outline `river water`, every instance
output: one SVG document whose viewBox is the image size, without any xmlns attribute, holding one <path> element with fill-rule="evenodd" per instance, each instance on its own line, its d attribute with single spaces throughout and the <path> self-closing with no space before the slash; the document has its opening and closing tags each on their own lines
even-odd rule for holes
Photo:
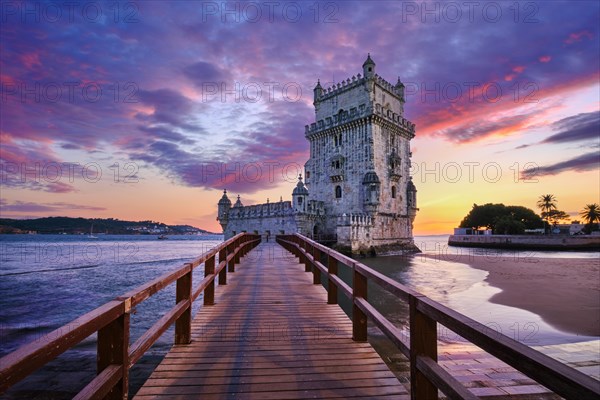
<svg viewBox="0 0 600 400">
<path fill-rule="evenodd" d="M 222 241 L 221 236 L 172 236 L 167 240 L 157 240 L 157 236 L 100 235 L 96 238 L 80 235 L 0 235 L 0 357 L 31 341 L 39 339 L 42 335 L 68 323 L 79 316 L 144 283 L 180 266 Z M 564 343 L 598 338 L 583 337 L 559 331 L 528 311 L 489 302 L 489 298 L 499 290 L 484 282 L 487 273 L 461 264 L 417 255 L 368 258 L 361 261 L 384 274 L 421 292 L 507 335 L 530 345 Z M 174 302 L 174 284 L 137 306 L 132 318 L 132 342 L 153 324 Z M 77 360 L 86 360 L 81 379 L 86 380 L 93 375 L 95 359 L 95 336 L 92 336 L 54 362 L 28 386 L 44 385 L 48 376 Z M 407 307 L 392 296 L 374 287 L 369 287 L 369 300 L 393 322 L 400 326 L 406 326 Z M 170 346 L 173 339 L 172 327 L 141 361 L 141 372 L 132 371 L 132 387 L 138 385 Z M 481 254 L 482 250 L 453 248 L 446 247 L 448 235 L 415 237 L 415 243 L 429 255 L 474 253 Z M 515 252 L 516 257 L 599 257 L 599 252 L 562 253 L 556 252 Z M 455 334 L 441 328 L 440 339 L 447 341 L 461 341 Z M 73 384 L 58 381 L 47 388 L 58 392 L 63 384 L 67 386 Z M 203 268 L 196 268 L 194 281 L 203 276 Z M 376 343 L 381 335 L 371 327 L 370 332 Z M 76 388 L 66 387 L 64 398 L 68 398 Z M 341 277 L 349 280 L 349 274 L 340 268 Z M 197 301 L 193 310 L 194 314 L 202 301 Z"/>
</svg>

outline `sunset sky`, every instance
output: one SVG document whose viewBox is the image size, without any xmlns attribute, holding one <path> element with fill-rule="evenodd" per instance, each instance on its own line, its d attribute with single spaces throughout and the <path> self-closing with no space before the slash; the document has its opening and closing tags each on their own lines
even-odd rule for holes
<svg viewBox="0 0 600 400">
<path fill-rule="evenodd" d="M 348 1 L 251 3 L 243 2 L 148 1 L 140 2 L 29 2 L 1 1 L 1 11 L 0 209 L 2 218 L 32 218 L 44 216 L 76 216 L 160 221 L 170 224 L 188 224 L 214 231 L 221 231 L 216 219 L 217 203 L 225 187 L 233 200 L 239 193 L 245 205 L 290 198 L 297 175 L 310 154 L 303 127 L 314 121 L 313 90 L 318 78 L 325 87 L 362 72 L 362 63 L 370 52 L 379 74 L 394 84 L 399 76 L 407 88 L 406 118 L 416 123 L 416 137 L 412 142 L 412 175 L 418 190 L 418 213 L 415 223 L 415 234 L 450 233 L 475 203 L 500 202 L 534 208 L 540 194 L 555 194 L 559 208 L 575 217 L 585 204 L 600 202 L 600 1 L 461 2 Z"/>
</svg>

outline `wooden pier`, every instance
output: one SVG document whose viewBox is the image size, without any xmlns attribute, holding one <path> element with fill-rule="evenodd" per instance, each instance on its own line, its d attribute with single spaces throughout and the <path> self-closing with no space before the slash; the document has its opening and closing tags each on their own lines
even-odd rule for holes
<svg viewBox="0 0 600 400">
<path fill-rule="evenodd" d="M 262 243 L 259 236 L 242 233 L 188 263 L 109 302 L 64 326 L 0 359 L 0 395 L 33 372 L 93 334 L 97 333 L 97 375 L 73 398 L 78 399 L 128 399 L 130 369 L 171 325 L 175 325 L 175 344 L 134 398 L 202 398 L 284 399 L 313 398 L 385 398 L 427 400 L 436 399 L 441 391 L 449 399 L 477 399 L 476 391 L 466 386 L 448 371 L 438 359 L 437 325 L 442 324 L 483 351 L 566 399 L 597 399 L 600 395 L 600 382 L 560 362 L 509 338 L 390 279 L 362 264 L 298 234 L 277 236 L 277 243 Z M 173 307 L 157 319 L 150 329 L 134 342 L 130 342 L 130 314 L 134 307 L 171 284 L 176 284 L 176 297 Z M 407 358 L 410 366 L 410 387 L 402 385 L 367 341 L 367 321 L 378 327 Z M 409 338 L 368 302 L 368 285 L 377 285 L 407 303 L 410 309 Z M 337 304 L 339 296 L 346 296 L 353 305 L 350 319 Z M 192 303 L 201 297 L 204 305 L 192 320 Z M 197 282 L 192 281 L 194 269 L 204 266 L 204 278 Z M 342 267 L 351 275 L 350 283 L 341 279 L 338 272 Z"/>
<path fill-rule="evenodd" d="M 192 323 L 192 344 L 174 346 L 143 387 L 139 390 L 135 399 L 185 398 L 220 399 L 231 397 L 253 399 L 353 398 L 409 398 L 406 390 L 369 344 L 352 340 L 352 323 L 337 304 L 327 304 L 327 291 L 320 285 L 314 285 L 312 275 L 304 273 L 305 267 L 294 257 L 277 244 L 267 243 L 260 245 L 238 265 L 226 286 L 218 288 L 214 306 L 201 308 Z"/>
</svg>

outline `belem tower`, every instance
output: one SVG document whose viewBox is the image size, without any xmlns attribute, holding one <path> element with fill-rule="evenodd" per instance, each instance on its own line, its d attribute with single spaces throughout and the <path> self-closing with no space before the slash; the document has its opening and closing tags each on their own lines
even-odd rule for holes
<svg viewBox="0 0 600 400">
<path fill-rule="evenodd" d="M 359 74 L 324 90 L 319 81 L 314 89 L 314 104 L 317 121 L 305 127 L 305 136 L 310 144 L 310 158 L 305 165 L 305 179 L 300 175 L 292 194 L 292 201 L 267 202 L 263 204 L 244 206 L 239 197 L 233 205 L 225 190 L 218 204 L 218 218 L 226 239 L 243 231 L 273 237 L 278 234 L 298 233 L 332 245 L 336 249 L 349 253 L 376 254 L 388 254 L 419 251 L 413 241 L 413 223 L 417 212 L 416 189 L 409 174 L 411 152 L 410 141 L 415 135 L 415 125 L 404 118 L 404 86 L 400 80 L 394 85 L 376 74 L 376 65 L 369 55 L 363 65 L 363 75 Z"/>
</svg>

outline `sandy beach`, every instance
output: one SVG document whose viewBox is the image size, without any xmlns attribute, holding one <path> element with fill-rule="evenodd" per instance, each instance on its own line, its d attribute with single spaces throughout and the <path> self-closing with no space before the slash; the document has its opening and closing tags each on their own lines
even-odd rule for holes
<svg viewBox="0 0 600 400">
<path fill-rule="evenodd" d="M 517 258 L 513 256 L 504 256 L 490 257 L 470 256 L 435 256 L 436 259 L 464 263 L 474 268 L 490 272 L 485 281 L 503 291 L 491 297 L 490 302 L 524 309 L 539 315 L 542 319 L 559 330 L 580 335 L 600 336 L 600 260 L 589 258 Z"/>
</svg>

